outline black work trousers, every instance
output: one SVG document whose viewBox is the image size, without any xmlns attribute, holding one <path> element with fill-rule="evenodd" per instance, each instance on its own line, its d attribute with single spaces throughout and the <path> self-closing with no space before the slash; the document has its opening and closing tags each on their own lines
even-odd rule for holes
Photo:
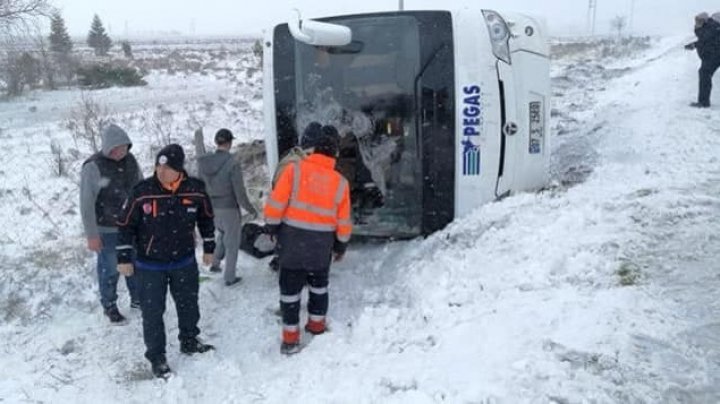
<svg viewBox="0 0 720 404">
<path fill-rule="evenodd" d="M 181 343 L 194 339 L 200 332 L 197 326 L 200 318 L 198 303 L 199 275 L 197 263 L 180 269 L 164 270 L 148 270 L 136 269 L 137 283 L 141 305 L 143 324 L 143 335 L 146 348 L 145 357 L 152 362 L 165 354 L 166 338 L 163 316 L 166 308 L 166 298 L 168 287 L 175 303 L 177 312 L 179 333 L 178 337 Z"/>
<path fill-rule="evenodd" d="M 327 312 L 329 303 L 328 288 L 328 269 L 316 271 L 311 271 L 299 269 L 290 269 L 282 267 L 280 271 L 279 283 L 281 295 L 280 298 L 280 305 L 282 313 L 283 324 L 287 326 L 294 326 L 299 324 L 299 315 L 301 300 L 301 293 L 306 283 L 309 287 L 308 314 L 318 316 L 325 316 Z"/>
</svg>

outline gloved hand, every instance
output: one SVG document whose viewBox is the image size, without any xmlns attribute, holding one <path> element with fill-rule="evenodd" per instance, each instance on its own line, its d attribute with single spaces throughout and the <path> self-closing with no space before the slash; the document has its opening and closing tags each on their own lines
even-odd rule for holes
<svg viewBox="0 0 720 404">
<path fill-rule="evenodd" d="M 694 42 L 692 43 L 690 43 L 684 46 L 684 49 L 689 50 L 694 50 L 696 46 Z"/>
<path fill-rule="evenodd" d="M 342 261 L 343 258 L 345 253 L 343 251 L 342 253 L 338 252 L 334 252 L 333 255 L 333 262 L 338 262 Z"/>
<path fill-rule="evenodd" d="M 127 277 L 133 276 L 134 272 L 134 268 L 133 264 L 129 263 L 125 263 L 127 264 L 118 264 L 117 267 L 117 271 L 121 274 Z"/>
<path fill-rule="evenodd" d="M 202 260 L 204 265 L 207 266 L 213 265 L 212 264 L 213 258 L 213 254 L 204 253 L 203 256 Z"/>
</svg>

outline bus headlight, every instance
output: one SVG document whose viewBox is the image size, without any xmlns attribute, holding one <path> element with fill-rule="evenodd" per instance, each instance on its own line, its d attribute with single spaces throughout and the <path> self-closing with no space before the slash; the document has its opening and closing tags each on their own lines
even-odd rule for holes
<svg viewBox="0 0 720 404">
<path fill-rule="evenodd" d="M 510 31 L 504 19 L 496 12 L 488 10 L 483 10 L 485 21 L 488 28 L 494 55 L 499 59 L 504 61 L 509 64 L 511 63 L 509 46 L 508 42 L 510 37 Z"/>
</svg>

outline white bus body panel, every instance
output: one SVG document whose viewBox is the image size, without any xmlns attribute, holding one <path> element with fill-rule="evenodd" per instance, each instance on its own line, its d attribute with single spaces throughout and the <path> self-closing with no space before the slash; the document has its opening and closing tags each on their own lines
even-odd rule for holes
<svg viewBox="0 0 720 404">
<path fill-rule="evenodd" d="M 498 196 L 507 190 L 516 191 L 526 191 L 540 188 L 547 184 L 548 176 L 549 150 L 548 134 L 549 126 L 547 115 L 549 99 L 549 81 L 542 79 L 542 74 L 549 78 L 549 68 L 548 59 L 529 52 L 520 51 L 513 54 L 513 68 L 511 72 L 512 82 L 512 97 L 507 97 L 510 89 L 506 88 L 507 111 L 513 111 L 513 117 L 508 116 L 508 122 L 513 118 L 513 123 L 517 125 L 517 132 L 513 135 L 505 135 L 506 141 L 505 174 L 510 177 L 506 189 L 498 190 Z"/>
<path fill-rule="evenodd" d="M 464 10 L 453 13 L 456 71 L 456 138 L 456 188 L 455 217 L 461 217 L 479 206 L 512 192 L 534 190 L 547 184 L 549 156 L 549 130 L 548 107 L 550 91 L 548 45 L 544 36 L 544 23 L 527 16 L 515 14 L 502 14 L 513 34 L 509 42 L 511 57 L 511 65 L 494 57 L 488 32 L 481 10 Z M 467 136 L 469 112 L 467 108 L 472 107 L 466 88 L 475 84 L 481 88 L 480 136 Z M 480 175 L 469 175 L 465 166 L 467 159 L 463 141 L 477 141 L 480 151 Z M 502 121 L 502 105 L 504 100 L 505 124 L 514 126 L 516 132 L 505 134 Z M 502 137 L 505 137 L 505 149 L 501 149 Z M 500 176 L 501 156 L 503 160 L 503 172 Z M 500 88 L 501 80 L 504 91 L 502 98 Z"/>
<path fill-rule="evenodd" d="M 496 59 L 493 54 L 488 32 L 481 10 L 453 11 L 453 22 L 455 51 L 456 130 L 455 217 L 462 217 L 482 204 L 495 199 L 495 190 L 499 166 L 501 113 L 499 88 L 497 78 Z M 470 142 L 478 148 L 477 155 L 480 159 L 479 173 L 467 167 L 469 154 L 475 153 L 464 146 L 464 142 Z M 479 94 L 474 93 L 474 87 L 478 87 Z M 475 105 L 475 100 L 479 100 L 479 106 Z M 479 107 L 477 112 L 474 107 Z"/>
<path fill-rule="evenodd" d="M 268 169 L 269 176 L 272 178 L 278 163 L 278 150 L 275 103 L 274 68 L 273 62 L 274 54 L 274 29 L 269 29 L 265 35 L 263 47 L 263 105 L 265 132 L 265 146 Z"/>
</svg>

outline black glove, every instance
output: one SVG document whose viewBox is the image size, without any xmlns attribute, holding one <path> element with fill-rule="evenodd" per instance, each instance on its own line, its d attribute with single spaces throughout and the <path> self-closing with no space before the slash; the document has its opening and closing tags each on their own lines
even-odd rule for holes
<svg viewBox="0 0 720 404">
<path fill-rule="evenodd" d="M 267 234 L 273 237 L 277 234 L 280 225 L 275 224 L 273 225 L 269 224 L 265 224 L 262 228 L 262 233 Z"/>
<path fill-rule="evenodd" d="M 689 50 L 694 50 L 696 46 L 694 42 L 692 43 L 690 43 L 684 46 L 684 49 Z"/>
</svg>

